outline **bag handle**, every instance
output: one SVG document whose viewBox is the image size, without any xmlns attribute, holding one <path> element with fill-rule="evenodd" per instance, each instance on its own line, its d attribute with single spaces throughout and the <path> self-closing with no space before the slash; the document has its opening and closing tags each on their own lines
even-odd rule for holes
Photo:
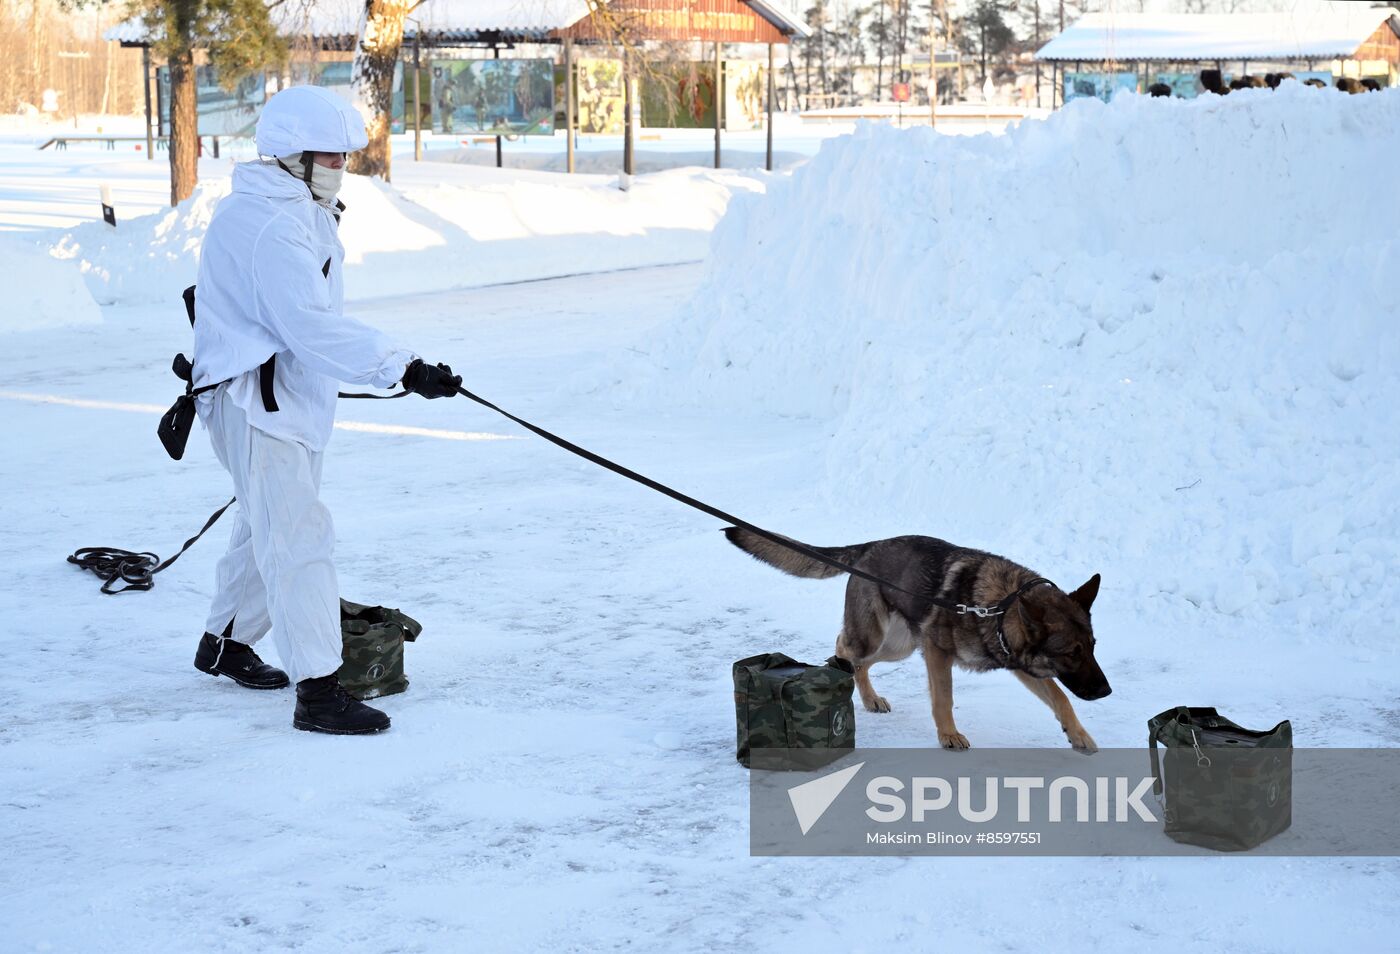
<svg viewBox="0 0 1400 954">
<path fill-rule="evenodd" d="M 1148 721 L 1148 743 L 1150 767 L 1153 779 L 1153 794 L 1166 811 L 1163 799 L 1164 788 L 1161 773 L 1159 752 L 1157 746 L 1165 729 L 1174 724 L 1182 725 L 1191 732 L 1192 744 L 1196 754 L 1198 767 L 1209 767 L 1212 762 L 1200 747 L 1193 720 L 1191 707 L 1179 706 L 1164 711 Z M 1198 711 L 1219 718 L 1218 711 L 1211 707 L 1201 707 Z"/>
<path fill-rule="evenodd" d="M 1150 768 L 1153 779 L 1153 795 L 1162 804 L 1164 788 L 1161 775 L 1158 744 L 1162 730 L 1167 726 L 1177 721 L 1185 707 L 1177 707 L 1160 713 L 1148 721 L 1148 738 L 1147 743 L 1149 751 Z"/>
</svg>

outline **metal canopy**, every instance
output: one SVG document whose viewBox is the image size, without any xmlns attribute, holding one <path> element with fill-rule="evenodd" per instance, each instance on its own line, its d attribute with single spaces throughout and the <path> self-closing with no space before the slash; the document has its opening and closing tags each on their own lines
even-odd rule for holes
<svg viewBox="0 0 1400 954">
<path fill-rule="evenodd" d="M 550 44 L 566 39 L 601 40 L 594 28 L 587 0 L 425 0 L 407 17 L 403 43 L 418 41 L 424 47 L 477 45 L 506 47 L 524 43 Z M 707 42 L 785 43 L 812 35 L 804 21 L 777 0 L 613 0 L 610 7 L 622 22 L 635 25 L 635 40 L 699 40 Z M 353 0 L 321 0 L 310 7 L 290 10 L 282 3 L 272 10 L 280 32 L 289 37 L 310 37 L 321 50 L 354 50 L 364 3 Z M 121 22 L 102 35 L 127 47 L 146 47 L 156 39 L 140 17 Z"/>
<path fill-rule="evenodd" d="M 1288 12 L 1256 14 L 1160 14 L 1104 13 L 1085 15 L 1040 49 L 1034 57 L 1042 61 L 1097 61 L 1295 60 L 1351 57 L 1388 21 L 1394 30 L 1400 21 L 1392 18 L 1395 9 L 1366 8 L 1358 4 L 1340 8 L 1321 6 L 1296 8 Z"/>
</svg>

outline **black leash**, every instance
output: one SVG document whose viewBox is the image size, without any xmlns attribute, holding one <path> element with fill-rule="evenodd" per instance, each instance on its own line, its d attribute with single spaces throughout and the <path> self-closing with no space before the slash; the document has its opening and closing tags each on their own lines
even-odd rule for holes
<svg viewBox="0 0 1400 954">
<path fill-rule="evenodd" d="M 495 404 L 459 386 L 458 392 L 469 399 L 496 412 L 540 437 L 588 461 L 649 488 L 699 511 L 742 528 L 760 537 L 846 573 L 919 599 L 926 599 L 935 605 L 962 615 L 971 614 L 980 618 L 997 617 L 997 634 L 1004 650 L 1006 645 L 1001 619 L 1025 592 L 1037 585 L 1051 583 L 1041 577 L 1022 586 L 992 607 L 976 606 L 952 602 L 927 594 L 914 593 L 898 585 L 826 555 L 799 542 L 772 532 L 705 503 L 592 452 L 514 415 Z"/>
<path fill-rule="evenodd" d="M 971 614 L 979 618 L 997 618 L 997 635 L 1004 652 L 1011 658 L 1003 630 L 1004 616 L 1026 591 L 1041 584 L 1053 585 L 1049 580 L 1037 578 L 1023 585 L 991 607 L 954 603 L 929 594 L 915 593 L 889 581 L 826 555 L 804 544 L 772 532 L 710 505 L 603 457 L 516 416 L 497 405 L 459 386 L 457 393 L 493 411 L 551 443 L 581 458 L 706 514 L 744 529 L 764 539 L 848 574 L 918 599 L 927 599 L 934 605 L 961 615 Z M 67 558 L 69 562 L 94 572 L 104 580 L 102 592 L 110 595 L 128 590 L 150 590 L 153 586 L 153 575 L 169 567 L 212 526 L 234 502 L 235 497 L 209 517 L 203 528 L 170 559 L 157 564 L 157 555 L 110 548 L 83 548 Z M 397 399 L 413 392 L 402 391 L 386 395 L 339 392 L 338 397 L 356 399 Z M 128 584 L 119 588 L 111 588 L 119 578 Z"/>
<path fill-rule="evenodd" d="M 234 502 L 234 498 L 213 513 L 198 532 L 186 542 L 175 555 L 160 563 L 157 554 L 146 552 L 139 553 L 116 548 L 100 547 L 82 548 L 67 557 L 67 561 L 83 569 L 92 571 L 103 580 L 101 592 L 110 595 L 131 590 L 151 590 L 154 584 L 153 575 L 166 569 L 175 562 L 195 543 L 202 537 Z M 119 580 L 127 584 L 119 587 L 115 585 Z"/>
<path fill-rule="evenodd" d="M 803 544 L 764 529 L 678 491 L 588 450 L 514 415 L 495 404 L 459 386 L 458 392 L 469 399 L 496 412 L 540 437 L 588 461 L 629 479 L 697 510 L 747 530 L 765 539 L 847 573 L 913 596 L 920 596 L 892 583 L 827 556 Z"/>
<path fill-rule="evenodd" d="M 93 573 L 103 580 L 102 593 L 112 595 L 130 590 L 143 591 L 153 589 L 154 575 L 168 568 L 202 537 L 237 499 L 233 498 L 209 517 L 200 531 L 184 543 L 175 555 L 162 562 L 156 553 L 138 552 L 112 547 L 88 547 L 79 549 L 67 557 L 68 562 Z M 404 397 L 412 392 L 401 391 L 389 394 L 352 393 L 340 392 L 337 397 L 351 399 L 395 399 Z M 219 385 L 212 385 L 190 391 L 188 398 Z M 193 405 L 188 411 L 193 417 Z M 180 442 L 183 449 L 183 437 Z"/>
</svg>

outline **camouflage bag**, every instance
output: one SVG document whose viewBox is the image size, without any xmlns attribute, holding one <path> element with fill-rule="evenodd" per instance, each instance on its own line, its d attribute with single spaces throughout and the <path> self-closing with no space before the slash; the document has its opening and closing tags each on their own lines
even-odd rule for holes
<svg viewBox="0 0 1400 954">
<path fill-rule="evenodd" d="M 408 687 L 404 664 L 404 642 L 416 640 L 422 629 L 421 624 L 396 609 L 357 604 L 342 599 L 340 603 L 343 647 L 341 667 L 338 671 L 339 682 L 348 692 L 362 700 L 402 692 Z"/>
<path fill-rule="evenodd" d="M 1176 841 L 1222 851 L 1249 850 L 1287 829 L 1291 823 L 1292 742 L 1290 721 L 1285 720 L 1266 732 L 1245 729 L 1208 707 L 1178 707 L 1162 712 L 1148 722 L 1150 758 L 1155 793 L 1163 810 L 1166 834 Z M 1158 742 L 1167 748 L 1159 765 Z"/>
<path fill-rule="evenodd" d="M 741 660 L 733 664 L 737 728 L 737 760 L 746 767 L 751 767 L 751 752 L 756 749 L 805 750 L 800 765 L 769 765 L 765 759 L 764 768 L 817 768 L 854 749 L 853 666 L 846 660 L 833 656 L 821 667 L 800 663 L 781 653 L 768 653 Z"/>
</svg>

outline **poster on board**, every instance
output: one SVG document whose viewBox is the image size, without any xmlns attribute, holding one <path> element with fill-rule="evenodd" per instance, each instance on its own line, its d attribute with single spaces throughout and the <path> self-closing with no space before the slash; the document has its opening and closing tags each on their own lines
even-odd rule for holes
<svg viewBox="0 0 1400 954">
<path fill-rule="evenodd" d="M 579 131 L 585 133 L 621 135 L 624 130 L 625 98 L 621 62 L 613 59 L 584 59 L 579 61 L 576 90 L 578 111 L 577 122 Z"/>
<path fill-rule="evenodd" d="M 226 89 L 220 84 L 217 72 L 212 66 L 197 66 L 195 72 L 198 134 L 202 136 L 237 137 L 242 136 L 251 137 L 265 99 L 265 75 L 260 72 L 248 75 L 231 89 Z M 169 67 L 162 66 L 157 69 L 157 94 L 159 135 L 168 136 L 170 132 L 170 108 L 171 100 Z"/>
<path fill-rule="evenodd" d="M 1139 78 L 1136 73 L 1130 72 L 1101 73 L 1096 72 L 1066 72 L 1064 76 L 1064 88 L 1063 99 L 1065 103 L 1077 98 L 1092 97 L 1108 102 L 1116 92 L 1126 90 L 1132 92 L 1137 91 Z"/>
<path fill-rule="evenodd" d="M 493 59 L 489 60 L 437 60 L 431 64 L 434 128 L 446 134 L 552 135 L 554 128 L 554 102 L 553 61 L 549 59 Z"/>
</svg>

